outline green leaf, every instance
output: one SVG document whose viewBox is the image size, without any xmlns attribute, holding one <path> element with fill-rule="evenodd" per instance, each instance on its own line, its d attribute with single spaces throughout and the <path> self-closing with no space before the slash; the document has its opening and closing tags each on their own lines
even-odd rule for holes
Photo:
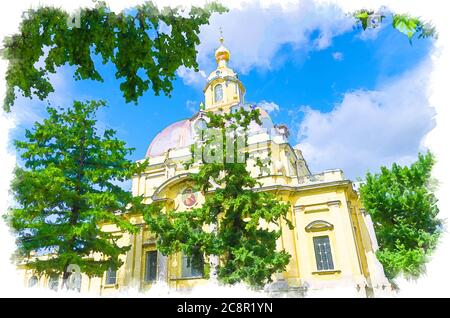
<svg viewBox="0 0 450 318">
<path fill-rule="evenodd" d="M 394 15 L 393 18 L 393 27 L 402 33 L 408 36 L 410 40 L 416 32 L 419 25 L 420 25 L 420 21 L 416 18 L 413 18 L 407 15 Z"/>
<path fill-rule="evenodd" d="M 368 22 L 369 14 L 367 11 L 360 11 L 362 12 L 357 12 L 355 15 L 356 18 L 360 20 L 362 24 L 363 30 L 366 30 Z"/>
</svg>

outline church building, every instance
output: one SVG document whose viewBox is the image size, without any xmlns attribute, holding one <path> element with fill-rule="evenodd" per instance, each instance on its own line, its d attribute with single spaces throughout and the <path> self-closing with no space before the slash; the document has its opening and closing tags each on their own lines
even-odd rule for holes
<svg viewBox="0 0 450 318">
<path fill-rule="evenodd" d="M 356 186 L 338 169 L 312 174 L 300 149 L 292 147 L 288 141 L 289 132 L 287 126 L 274 124 L 266 111 L 260 107 L 261 125 L 255 124 L 251 126 L 248 142 L 249 157 L 248 168 L 263 186 L 257 190 L 272 192 L 281 200 L 289 204 L 288 218 L 294 226 L 293 231 L 282 224 L 282 235 L 277 243 L 278 248 L 286 250 L 291 256 L 290 262 L 284 272 L 275 275 L 274 282 L 265 288 L 270 293 L 286 293 L 300 296 L 311 291 L 340 287 L 350 290 L 358 297 L 382 296 L 392 289 L 375 255 L 377 244 L 370 216 L 366 214 L 361 204 Z M 198 137 L 198 128 L 204 126 L 205 112 L 212 111 L 231 112 L 238 107 L 249 107 L 245 102 L 245 88 L 238 76 L 228 65 L 231 56 L 221 37 L 219 48 L 215 52 L 217 68 L 209 74 L 204 89 L 204 102 L 192 117 L 175 122 L 158 133 L 150 143 L 145 158 L 149 160 L 149 168 L 143 173 L 132 178 L 132 190 L 134 195 L 143 195 L 147 202 L 162 201 L 168 209 L 183 211 L 200 206 L 205 198 L 195 191 L 188 175 L 199 168 L 194 165 L 187 170 L 184 163 L 191 158 L 191 146 Z M 185 290 L 208 282 L 208 276 L 203 267 L 194 266 L 192 261 L 181 253 L 164 257 L 157 249 L 155 236 L 148 230 L 141 214 L 128 215 L 132 222 L 140 226 L 140 232 L 134 235 L 125 233 L 121 240 L 126 245 L 131 245 L 130 249 L 122 258 L 124 264 L 116 271 L 109 271 L 99 278 L 90 278 L 82 274 L 78 289 L 104 295 L 109 295 L 126 290 L 129 286 L 145 292 L 160 280 L 175 290 Z M 31 270 L 25 270 L 25 284 L 53 288 L 59 288 L 54 278 L 36 277 Z M 260 173 L 251 158 L 270 153 L 271 161 L 266 171 Z M 104 225 L 104 231 L 117 231 L 113 226 Z"/>
</svg>

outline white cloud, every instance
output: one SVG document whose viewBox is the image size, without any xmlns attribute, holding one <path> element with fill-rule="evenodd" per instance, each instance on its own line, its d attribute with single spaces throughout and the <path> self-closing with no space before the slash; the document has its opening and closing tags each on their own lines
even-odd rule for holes
<svg viewBox="0 0 450 318">
<path fill-rule="evenodd" d="M 46 108 L 49 104 L 53 107 L 60 107 L 65 108 L 72 105 L 73 99 L 80 98 L 72 89 L 71 85 L 73 81 L 71 78 L 71 72 L 65 67 L 59 67 L 56 74 L 49 74 L 49 80 L 54 89 L 54 92 L 49 93 L 48 97 L 42 101 L 35 97 L 34 95 L 32 99 L 22 96 L 19 92 L 12 108 L 13 116 L 17 124 L 22 128 L 24 124 L 28 126 L 34 124 L 34 122 L 41 121 L 47 117 Z"/>
<path fill-rule="evenodd" d="M 264 100 L 260 102 L 257 105 L 269 113 L 275 112 L 279 111 L 279 105 L 273 102 L 269 102 Z"/>
<path fill-rule="evenodd" d="M 310 0 L 285 3 L 269 3 L 265 5 L 258 1 L 249 1 L 241 4 L 240 8 L 231 8 L 227 14 L 213 14 L 208 25 L 201 27 L 200 40 L 201 42 L 198 47 L 198 61 L 201 70 L 208 72 L 215 69 L 214 51 L 219 45 L 220 28 L 222 28 L 226 46 L 231 52 L 230 66 L 240 73 L 245 74 L 255 68 L 262 70 L 270 70 L 279 65 L 281 60 L 275 55 L 283 45 L 290 44 L 296 49 L 305 52 L 312 50 L 319 50 L 329 47 L 334 36 L 341 34 L 352 29 L 353 19 L 349 18 L 340 8 L 335 5 L 316 3 Z M 197 76 L 195 72 L 181 68 L 177 73 L 189 85 L 198 86 L 198 82 L 204 83 L 204 76 Z M 312 33 L 316 34 L 314 39 L 310 37 Z"/>
<path fill-rule="evenodd" d="M 199 88 L 203 88 L 206 82 L 206 75 L 204 71 L 200 70 L 196 73 L 193 69 L 182 66 L 177 70 L 177 75 L 183 79 L 184 84 L 193 86 Z"/>
<path fill-rule="evenodd" d="M 186 103 L 186 108 L 193 114 L 199 111 L 199 103 L 197 101 L 187 100 Z"/>
<path fill-rule="evenodd" d="M 342 52 L 333 52 L 332 55 L 333 59 L 337 61 L 339 61 L 343 60 L 344 56 Z"/>
<path fill-rule="evenodd" d="M 348 178 L 363 177 L 367 169 L 374 171 L 382 165 L 389 165 L 393 162 L 408 164 L 416 158 L 419 151 L 424 150 L 421 144 L 423 138 L 434 126 L 434 111 L 429 105 L 426 87 L 431 68 L 428 60 L 412 70 L 379 86 L 378 90 L 370 91 L 355 91 L 346 93 L 341 103 L 335 106 L 331 112 L 325 113 L 303 106 L 304 118 L 299 127 L 297 139 L 307 161 L 314 172 L 332 168 L 342 168 Z"/>
</svg>

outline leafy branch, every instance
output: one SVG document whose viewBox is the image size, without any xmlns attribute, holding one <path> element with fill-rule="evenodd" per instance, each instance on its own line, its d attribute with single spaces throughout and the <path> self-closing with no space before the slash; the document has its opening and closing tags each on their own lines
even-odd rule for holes
<svg viewBox="0 0 450 318">
<path fill-rule="evenodd" d="M 104 2 L 98 2 L 94 8 L 81 8 L 73 15 L 56 7 L 41 7 L 37 9 L 31 9 L 24 13 L 24 18 L 20 25 L 19 33 L 6 37 L 3 41 L 4 47 L 1 51 L 1 56 L 9 62 L 6 77 L 7 88 L 3 107 L 8 113 L 15 102 L 17 90 L 28 99 L 36 95 L 41 101 L 55 90 L 48 75 L 56 72 L 56 68 L 65 65 L 75 66 L 74 79 L 79 80 L 89 79 L 102 82 L 104 79 L 96 68 L 93 57 L 100 56 L 103 64 L 112 63 L 116 69 L 115 77 L 122 80 L 120 87 L 126 102 L 137 102 L 138 98 L 151 87 L 156 95 L 162 93 L 169 95 L 173 88 L 172 82 L 175 78 L 175 72 L 181 65 L 198 70 L 196 45 L 200 43 L 198 35 L 201 25 L 209 24 L 209 18 L 213 12 L 221 13 L 227 11 L 224 7 L 214 2 L 208 4 L 203 8 L 193 6 L 187 14 L 182 8 L 164 8 L 160 10 L 154 3 L 148 2 L 116 14 L 109 9 Z M 163 29 L 170 30 L 163 33 Z"/>
<path fill-rule="evenodd" d="M 406 35 L 411 43 L 412 36 L 417 34 L 419 38 L 437 37 L 437 34 L 435 28 L 431 23 L 422 21 L 418 18 L 412 16 L 408 14 L 392 14 L 392 24 L 393 28 Z M 375 28 L 379 27 L 385 17 L 386 18 L 387 14 L 379 11 L 377 12 L 373 10 L 362 9 L 357 11 L 352 14 L 359 24 L 360 23 L 364 31 L 368 28 Z"/>
</svg>

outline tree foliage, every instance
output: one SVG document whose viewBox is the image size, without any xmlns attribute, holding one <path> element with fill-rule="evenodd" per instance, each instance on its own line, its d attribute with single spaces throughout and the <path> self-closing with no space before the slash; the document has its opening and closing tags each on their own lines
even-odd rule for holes
<svg viewBox="0 0 450 318">
<path fill-rule="evenodd" d="M 234 133 L 234 159 L 238 155 L 237 138 L 244 138 L 246 143 L 246 133 L 251 122 L 260 123 L 258 109 L 246 110 L 242 108 L 234 113 L 207 113 L 207 130 L 217 130 L 219 138 L 209 138 L 202 143 L 194 145 L 192 149 L 194 155 L 200 147 L 202 155 L 208 147 L 220 153 L 218 162 L 207 162 L 204 157 L 200 158 L 199 173 L 192 173 L 191 178 L 195 185 L 195 189 L 201 192 L 205 199 L 204 205 L 183 212 L 165 209 L 161 203 L 154 202 L 149 212 L 144 215 L 145 221 L 149 224 L 150 230 L 158 235 L 157 248 L 166 255 L 181 251 L 200 260 L 202 255 L 217 255 L 220 261 L 217 267 L 217 273 L 219 281 L 230 284 L 242 281 L 254 286 L 261 286 L 270 281 L 272 274 L 283 271 L 288 263 L 291 256 L 285 251 L 276 251 L 276 241 L 281 235 L 281 227 L 273 230 L 261 225 L 261 221 L 278 226 L 282 220 L 292 227 L 286 216 L 289 208 L 287 204 L 280 202 L 272 193 L 256 191 L 260 185 L 247 169 L 248 152 L 246 153 L 244 162 L 227 162 L 226 145 L 226 138 L 231 129 Z M 211 230 L 210 225 L 217 225 L 217 231 Z M 186 165 L 194 164 L 194 160 Z"/>
<path fill-rule="evenodd" d="M 116 14 L 109 9 L 103 1 L 94 8 L 80 9 L 74 16 L 56 7 L 43 7 L 27 10 L 18 33 L 4 39 L 3 57 L 9 61 L 6 77 L 7 89 L 4 105 L 4 110 L 9 111 L 14 102 L 17 89 L 26 97 L 36 96 L 42 100 L 55 90 L 49 80 L 49 73 L 55 73 L 57 67 L 68 64 L 76 67 L 74 78 L 79 79 L 104 80 L 96 68 L 93 57 L 99 55 L 103 64 L 110 62 L 116 67 L 116 79 L 122 79 L 120 87 L 126 102 L 135 102 L 151 86 L 157 96 L 160 92 L 170 94 L 176 70 L 181 66 L 198 70 L 196 59 L 197 52 L 195 46 L 199 44 L 199 27 L 207 23 L 212 12 L 224 12 L 224 8 L 214 2 L 210 3 L 203 8 L 193 6 L 188 13 L 179 8 L 165 8 L 161 10 L 151 2 L 147 2 L 132 9 Z"/>
<path fill-rule="evenodd" d="M 437 200 L 432 191 L 431 171 L 434 163 L 433 155 L 429 151 L 426 155 L 419 154 L 418 160 L 409 167 L 402 167 L 394 163 L 391 169 L 382 166 L 380 174 L 367 174 L 365 184 L 360 188 L 361 198 L 366 210 L 372 217 L 375 231 L 379 246 L 377 256 L 384 268 L 387 278 L 394 279 L 398 274 L 403 273 L 408 277 L 418 277 L 423 271 L 427 258 L 435 248 L 442 230 L 442 223 L 437 217 L 438 211 Z"/>
<path fill-rule="evenodd" d="M 64 273 L 64 280 L 71 274 L 65 272 L 70 263 L 78 265 L 83 273 L 92 276 L 100 276 L 109 268 L 118 268 L 122 263 L 117 257 L 128 250 L 128 246 L 122 246 L 117 243 L 121 235 L 101 230 L 101 225 L 105 223 L 115 225 L 123 232 L 135 232 L 135 227 L 124 217 L 124 213 L 144 209 L 141 197 L 133 197 L 131 193 L 122 189 L 119 183 L 129 179 L 135 173 L 139 173 L 145 169 L 146 164 L 136 164 L 125 158 L 132 152 L 132 148 L 126 148 L 124 142 L 115 138 L 115 130 L 107 129 L 100 133 L 96 128 L 95 112 L 106 104 L 102 101 L 79 102 L 75 101 L 66 111 L 47 107 L 49 117 L 41 123 L 35 123 L 33 130 L 26 130 L 26 141 L 16 141 L 15 144 L 24 163 L 24 168 L 16 168 L 11 188 L 17 203 L 9 212 L 6 217 L 17 236 L 18 255 L 22 258 L 30 256 L 31 252 L 38 252 L 49 254 L 48 258 L 29 258 L 28 266 L 38 272 L 47 274 Z M 97 253 L 101 257 L 93 259 L 93 253 Z"/>
<path fill-rule="evenodd" d="M 421 21 L 419 18 L 411 16 L 407 14 L 392 14 L 392 27 L 402 33 L 406 35 L 410 41 L 415 34 L 420 38 L 436 37 L 437 35 L 434 27 L 429 23 Z M 374 28 L 379 27 L 386 15 L 385 13 L 376 12 L 372 10 L 361 9 L 353 14 L 353 15 L 361 25 L 364 31 L 368 28 Z"/>
</svg>

